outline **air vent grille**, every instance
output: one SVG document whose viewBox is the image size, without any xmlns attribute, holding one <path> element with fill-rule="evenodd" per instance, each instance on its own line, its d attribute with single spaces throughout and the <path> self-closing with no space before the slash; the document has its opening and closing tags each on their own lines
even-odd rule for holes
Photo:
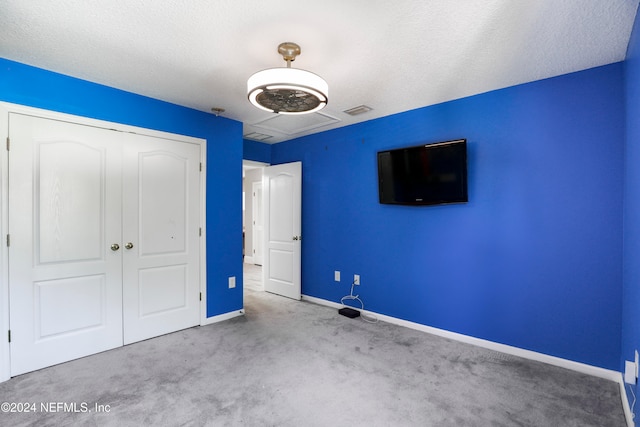
<svg viewBox="0 0 640 427">
<path fill-rule="evenodd" d="M 259 141 L 264 141 L 269 139 L 272 138 L 272 135 L 269 135 L 257 132 L 250 132 L 252 133 L 245 134 L 243 137 L 246 139 L 254 140 Z"/>
<path fill-rule="evenodd" d="M 359 105 L 361 106 L 354 107 L 350 109 L 346 110 L 343 111 L 343 112 L 352 116 L 358 115 L 361 114 L 368 112 L 372 110 L 372 108 L 365 105 Z"/>
</svg>

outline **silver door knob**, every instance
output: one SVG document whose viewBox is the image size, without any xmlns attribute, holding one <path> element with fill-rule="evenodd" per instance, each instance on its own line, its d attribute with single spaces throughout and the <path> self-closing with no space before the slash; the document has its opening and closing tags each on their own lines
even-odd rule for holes
<svg viewBox="0 0 640 427">
<path fill-rule="evenodd" d="M 120 248 L 119 244 L 116 243 L 111 245 L 111 250 L 114 251 L 120 250 L 118 249 Z"/>
<path fill-rule="evenodd" d="M 130 249 L 132 249 L 134 245 L 132 244 L 134 243 L 128 242 L 129 243 L 125 244 L 125 248 L 129 250 Z"/>
</svg>

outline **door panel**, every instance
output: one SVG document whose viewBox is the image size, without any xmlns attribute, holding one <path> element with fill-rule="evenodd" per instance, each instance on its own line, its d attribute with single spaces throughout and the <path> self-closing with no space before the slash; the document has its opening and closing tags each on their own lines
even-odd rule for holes
<svg viewBox="0 0 640 427">
<path fill-rule="evenodd" d="M 108 245 L 120 241 L 121 219 L 121 164 L 118 145 L 111 142 L 113 132 L 59 121 L 11 113 L 9 118 L 12 147 L 9 153 L 9 232 L 12 240 L 9 250 L 10 322 L 12 334 L 11 349 L 11 374 L 15 375 L 122 345 L 122 298 L 120 253 L 109 250 Z"/>
<path fill-rule="evenodd" d="M 165 313 L 186 308 L 188 299 L 187 293 L 188 289 L 188 277 L 186 265 L 177 265 L 179 266 L 161 267 L 144 269 L 139 271 L 139 285 L 140 303 L 139 312 L 141 318 Z"/>
<path fill-rule="evenodd" d="M 301 180 L 302 169 L 300 161 L 276 166 L 265 167 L 263 177 L 263 205 L 265 217 L 264 226 L 264 233 L 266 244 L 264 256 L 263 273 L 265 290 L 280 295 L 299 300 L 301 296 Z"/>
<path fill-rule="evenodd" d="M 104 172 L 105 162 L 104 154 L 100 147 L 91 146 L 84 143 L 61 141 L 39 143 L 36 147 L 36 175 L 35 184 L 37 225 L 35 229 L 37 246 L 38 264 L 83 261 L 101 258 L 103 254 L 102 223 L 102 214 L 105 208 L 103 204 L 105 180 L 106 176 Z"/>
<path fill-rule="evenodd" d="M 293 250 L 285 250 L 271 249 L 270 252 L 271 261 L 270 278 L 277 281 L 289 283 L 293 282 L 293 268 L 291 268 L 293 261 Z"/>
<path fill-rule="evenodd" d="M 189 166 L 189 158 L 179 156 L 170 151 L 138 152 L 138 178 L 140 202 L 139 207 L 139 234 L 140 256 L 144 257 L 165 254 L 182 254 L 186 253 L 188 207 L 187 202 L 189 179 L 187 174 Z"/>
<path fill-rule="evenodd" d="M 128 185 L 124 188 L 123 225 L 123 240 L 133 245 L 131 249 L 125 248 L 123 255 L 125 344 L 149 338 L 197 325 L 200 320 L 199 289 L 200 256 L 199 252 L 200 178 L 199 173 L 200 149 L 198 145 L 131 134 L 123 152 L 125 169 L 128 173 Z"/>
<path fill-rule="evenodd" d="M 34 282 L 34 298 L 36 322 L 36 341 L 69 334 L 73 334 L 99 327 L 104 324 L 104 308 L 106 302 L 104 298 L 106 294 L 104 274 L 79 278 L 71 278 Z"/>
</svg>

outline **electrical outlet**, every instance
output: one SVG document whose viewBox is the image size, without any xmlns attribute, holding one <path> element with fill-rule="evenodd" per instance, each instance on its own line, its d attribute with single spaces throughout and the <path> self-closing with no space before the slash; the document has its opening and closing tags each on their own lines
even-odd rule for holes
<svg viewBox="0 0 640 427">
<path fill-rule="evenodd" d="M 635 377 L 638 378 L 639 374 L 639 364 L 640 360 L 639 359 L 639 355 L 638 350 L 635 350 Z"/>
<path fill-rule="evenodd" d="M 232 276 L 228 278 L 228 287 L 231 289 L 236 287 L 236 277 L 234 276 Z"/>
<path fill-rule="evenodd" d="M 334 281 L 339 282 L 340 282 L 341 278 L 340 280 L 340 271 L 336 271 L 338 270 L 334 271 Z"/>
<path fill-rule="evenodd" d="M 635 374 L 636 365 L 634 362 L 630 361 L 625 361 L 625 363 L 624 382 L 628 384 L 634 384 L 636 383 L 636 379 Z"/>
<path fill-rule="evenodd" d="M 356 274 L 354 274 L 354 284 L 356 285 L 360 285 L 360 275 Z"/>
</svg>

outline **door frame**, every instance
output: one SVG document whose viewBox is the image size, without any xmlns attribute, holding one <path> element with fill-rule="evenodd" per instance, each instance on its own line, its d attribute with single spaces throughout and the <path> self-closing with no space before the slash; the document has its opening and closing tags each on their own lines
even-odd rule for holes
<svg viewBox="0 0 640 427">
<path fill-rule="evenodd" d="M 242 187 L 245 200 L 245 209 L 243 209 L 243 223 L 245 232 L 251 227 L 251 232 L 245 234 L 250 234 L 252 240 L 253 238 L 253 225 L 247 216 L 250 214 L 248 209 L 246 209 L 247 201 L 251 197 L 252 185 L 247 184 L 246 179 L 246 172 L 261 169 L 260 182 L 262 181 L 262 169 L 271 165 L 268 163 L 244 159 L 242 161 L 243 168 Z M 243 262 L 244 263 L 254 264 L 254 260 L 253 253 L 249 254 L 245 252 Z M 253 200 L 251 203 L 251 208 L 253 211 Z M 253 239 L 252 241 L 252 248 L 253 246 Z M 246 240 L 247 235 L 245 235 Z"/>
<path fill-rule="evenodd" d="M 260 240 L 257 237 L 256 228 L 256 219 L 260 221 L 262 229 L 263 227 L 262 223 L 264 216 L 262 206 L 262 181 L 254 181 L 252 184 L 252 234 L 253 263 L 257 265 L 262 265 L 263 259 L 264 238 Z M 258 186 L 260 190 L 260 197 L 256 196 L 256 193 Z M 257 202 L 260 206 L 259 216 L 257 213 L 258 211 L 256 207 Z"/>
<path fill-rule="evenodd" d="M 200 176 L 200 225 L 201 229 L 200 244 L 200 271 L 199 286 L 202 297 L 200 301 L 200 325 L 207 325 L 206 308 L 207 297 L 206 290 L 206 167 L 206 155 L 207 141 L 203 139 L 101 120 L 84 117 L 0 101 L 0 134 L 3 138 L 3 145 L 0 149 L 0 297 L 0 382 L 11 379 L 10 358 L 10 344 L 8 340 L 8 332 L 10 328 L 9 313 L 10 308 L 9 295 L 8 252 L 6 241 L 9 211 L 8 200 L 8 152 L 5 145 L 9 134 L 9 113 L 16 113 L 79 124 L 122 132 L 139 134 L 159 138 L 195 144 L 200 146 L 201 171 Z"/>
</svg>

